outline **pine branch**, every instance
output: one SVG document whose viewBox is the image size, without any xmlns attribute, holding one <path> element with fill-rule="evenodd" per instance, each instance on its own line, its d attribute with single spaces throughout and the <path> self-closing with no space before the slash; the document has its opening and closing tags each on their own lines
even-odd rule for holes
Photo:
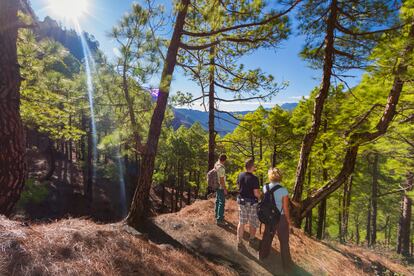
<svg viewBox="0 0 414 276">
<path fill-rule="evenodd" d="M 262 26 L 267 24 L 289 13 L 295 6 L 301 2 L 301 0 L 296 0 L 288 9 L 282 12 L 267 19 L 257 22 L 248 23 L 220 29 L 209 32 L 199 32 L 199 33 L 183 30 L 183 35 L 186 35 L 194 37 L 206 37 L 215 35 L 223 33 L 230 31 L 237 30 L 245 28 Z"/>
</svg>

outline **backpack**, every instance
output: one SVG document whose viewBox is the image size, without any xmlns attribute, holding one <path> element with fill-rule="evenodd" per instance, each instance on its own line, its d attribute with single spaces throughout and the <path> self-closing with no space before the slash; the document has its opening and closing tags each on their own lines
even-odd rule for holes
<svg viewBox="0 0 414 276">
<path fill-rule="evenodd" d="M 257 210 L 257 215 L 259 219 L 260 222 L 266 225 L 274 225 L 278 223 L 280 219 L 281 215 L 281 213 L 277 207 L 275 203 L 274 194 L 274 192 L 280 188 L 282 188 L 282 186 L 278 185 L 269 190 L 269 184 L 266 184 L 266 191 L 264 195 L 264 198 L 258 203 Z"/>
<path fill-rule="evenodd" d="M 215 167 L 207 173 L 207 180 L 208 186 L 212 191 L 216 191 L 219 187 L 220 186 L 219 181 L 217 169 Z"/>
</svg>

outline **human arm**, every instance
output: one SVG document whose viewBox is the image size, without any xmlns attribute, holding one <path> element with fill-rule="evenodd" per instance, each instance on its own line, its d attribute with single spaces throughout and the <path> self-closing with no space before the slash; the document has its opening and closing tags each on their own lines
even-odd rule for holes
<svg viewBox="0 0 414 276">
<path fill-rule="evenodd" d="M 288 196 L 284 196 L 282 199 L 283 211 L 287 221 L 289 225 L 289 228 L 292 224 L 290 216 L 289 203 L 289 198 Z"/>
<path fill-rule="evenodd" d="M 261 194 L 259 189 L 254 189 L 253 192 L 254 192 L 254 196 L 258 199 L 260 198 Z"/>
</svg>

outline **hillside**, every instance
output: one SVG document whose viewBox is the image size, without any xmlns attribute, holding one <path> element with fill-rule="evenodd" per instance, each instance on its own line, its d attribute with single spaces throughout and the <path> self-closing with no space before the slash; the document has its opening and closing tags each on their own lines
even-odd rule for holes
<svg viewBox="0 0 414 276">
<path fill-rule="evenodd" d="M 174 108 L 174 115 L 175 117 L 172 123 L 175 129 L 182 125 L 189 127 L 196 122 L 199 122 L 206 131 L 208 128 L 208 112 L 190 109 L 178 108 Z M 222 112 L 218 112 L 215 121 L 216 126 L 216 130 L 220 135 L 224 135 L 228 133 L 233 132 L 239 123 L 239 121 L 232 116 L 237 117 L 239 114 L 243 116 L 253 111 L 238 111 L 236 112 L 230 112 L 230 114 Z M 297 105 L 297 103 L 286 103 L 281 105 L 281 108 L 290 111 L 294 109 Z"/>
<path fill-rule="evenodd" d="M 221 228 L 215 225 L 213 217 L 214 201 L 199 201 L 177 213 L 162 215 L 155 218 L 155 224 L 172 238 L 182 244 L 187 248 L 200 254 L 219 264 L 227 266 L 235 270 L 240 275 L 280 275 L 282 271 L 277 238 L 273 244 L 274 248 L 269 260 L 262 263 L 258 260 L 256 252 L 252 249 L 239 253 L 236 249 L 236 231 L 238 216 L 238 207 L 234 200 L 228 200 L 226 204 L 226 220 L 230 223 L 225 227 Z M 364 249 L 342 245 L 322 243 L 306 236 L 301 230 L 296 229 L 290 240 L 292 257 L 296 265 L 295 275 L 410 275 L 414 274 L 414 268 L 409 269 L 400 264 L 390 261 L 389 258 L 378 255 L 371 251 Z M 159 235 L 157 231 L 153 231 L 154 235 Z"/>
<path fill-rule="evenodd" d="M 280 275 L 281 270 L 278 249 L 278 242 L 274 241 L 274 248 L 269 260 L 262 262 L 258 261 L 256 253 L 252 248 L 240 253 L 235 248 L 235 234 L 238 211 L 234 200 L 229 200 L 226 206 L 226 220 L 230 223 L 222 229 L 213 223 L 213 200 L 199 201 L 183 209 L 179 213 L 162 215 L 154 218 L 153 223 L 148 226 L 148 234 L 142 234 L 121 223 L 109 224 L 96 224 L 86 219 L 68 219 L 46 224 L 30 224 L 12 221 L 0 216 L 0 275 L 174 275 Z M 300 230 L 296 229 L 291 238 L 291 253 L 296 264 L 295 275 L 412 275 L 414 269 L 405 267 L 397 262 L 363 249 L 341 245 L 321 243 L 304 235 Z"/>
<path fill-rule="evenodd" d="M 203 274 L 212 275 L 222 274 L 227 275 L 235 275 L 230 270 L 223 266 L 217 265 L 203 258 L 195 257 L 183 250 L 164 245 L 157 245 L 147 240 L 145 236 L 121 224 L 98 225 L 87 220 L 71 219 L 48 224 L 36 224 L 30 225 L 13 221 L 0 217 L 0 275 L 164 275 L 168 274 L 179 275 L 199 275 Z"/>
</svg>

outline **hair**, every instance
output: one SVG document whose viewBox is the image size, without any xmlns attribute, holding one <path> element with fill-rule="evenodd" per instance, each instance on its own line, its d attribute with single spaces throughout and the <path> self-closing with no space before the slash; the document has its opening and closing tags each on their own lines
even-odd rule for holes
<svg viewBox="0 0 414 276">
<path fill-rule="evenodd" d="M 248 159 L 245 161 L 245 168 L 246 170 L 250 170 L 254 165 L 254 159 L 252 158 Z"/>
<path fill-rule="evenodd" d="M 273 182 L 281 182 L 282 180 L 282 174 L 279 168 L 273 167 L 275 168 L 270 168 L 268 171 L 268 176 L 270 181 Z"/>
<path fill-rule="evenodd" d="M 219 157 L 219 161 L 223 162 L 227 160 L 227 156 L 225 154 L 221 154 Z"/>
</svg>

